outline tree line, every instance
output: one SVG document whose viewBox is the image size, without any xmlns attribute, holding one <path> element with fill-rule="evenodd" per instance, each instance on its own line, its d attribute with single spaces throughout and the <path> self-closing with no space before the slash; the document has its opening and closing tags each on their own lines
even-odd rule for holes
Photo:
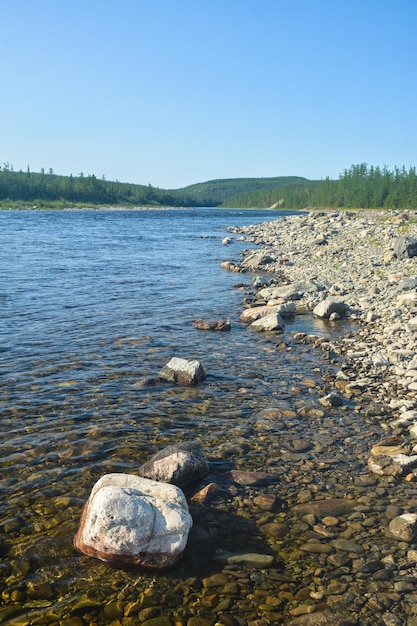
<svg viewBox="0 0 417 626">
<path fill-rule="evenodd" d="M 254 191 L 243 196 L 227 199 L 227 206 L 252 207 L 267 207 L 278 203 L 282 208 L 299 209 L 310 207 L 353 208 L 387 208 L 391 209 L 406 208 L 417 208 L 417 176 L 415 167 L 403 168 L 395 167 L 392 171 L 386 167 L 372 166 L 363 163 L 358 165 L 353 165 L 341 173 L 338 180 L 332 180 L 328 177 L 320 181 L 310 181 L 306 184 L 287 186 L 277 190 L 265 190 L 261 192 Z"/>
<path fill-rule="evenodd" d="M 39 173 L 31 172 L 29 166 L 26 171 L 15 171 L 9 163 L 4 163 L 0 168 L 0 200 L 4 205 L 7 201 L 14 202 L 32 203 L 38 206 L 60 204 L 65 205 L 80 204 L 103 205 L 152 206 L 175 206 L 180 198 L 174 197 L 173 193 L 147 185 L 124 183 L 117 181 L 108 181 L 103 178 L 99 178 L 94 175 L 85 175 L 81 173 L 77 176 L 66 176 L 56 175 L 51 168 L 47 173 L 43 168 Z"/>
<path fill-rule="evenodd" d="M 417 208 L 417 176 L 415 167 L 392 169 L 370 166 L 365 163 L 354 165 L 342 172 L 337 180 L 326 179 L 317 181 L 296 177 L 221 179 L 200 183 L 176 190 L 164 190 L 152 186 L 110 181 L 91 175 L 66 176 L 56 175 L 52 169 L 33 173 L 28 166 L 26 171 L 15 171 L 8 162 L 0 166 L 0 204 L 5 207 L 9 203 L 21 203 L 25 206 L 34 205 L 39 207 L 48 206 L 94 205 L 121 206 L 182 206 L 186 207 L 199 206 L 253 208 L 277 207 L 291 209 L 302 209 L 308 207 L 353 208 Z"/>
</svg>

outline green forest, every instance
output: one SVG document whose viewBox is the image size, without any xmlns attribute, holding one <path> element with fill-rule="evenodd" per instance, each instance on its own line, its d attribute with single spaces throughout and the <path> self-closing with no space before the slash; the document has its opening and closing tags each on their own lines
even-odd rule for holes
<svg viewBox="0 0 417 626">
<path fill-rule="evenodd" d="M 253 206 L 266 207 L 278 202 L 281 208 L 301 209 L 308 207 L 351 208 L 388 208 L 392 209 L 405 208 L 417 208 L 417 176 L 415 167 L 390 169 L 371 166 L 365 163 L 358 165 L 353 165 L 341 173 L 338 180 L 325 179 L 320 181 L 305 181 L 301 184 L 288 185 L 276 190 L 255 191 L 226 200 L 225 205 L 230 206 L 249 207 Z"/>
<path fill-rule="evenodd" d="M 330 179 L 312 180 L 295 176 L 260 178 L 219 179 L 192 185 L 179 189 L 166 190 L 151 186 L 111 181 L 91 175 L 66 176 L 58 175 L 51 169 L 35 173 L 28 166 L 26 171 L 15 171 L 12 165 L 6 161 L 0 168 L 0 208 L 69 208 L 78 206 L 175 207 L 197 207 L 263 208 L 274 207 L 285 209 L 329 208 L 417 208 L 417 176 L 415 167 L 389 169 L 385 167 L 369 166 L 365 163 L 354 165 L 342 172 L 337 180 Z"/>
</svg>

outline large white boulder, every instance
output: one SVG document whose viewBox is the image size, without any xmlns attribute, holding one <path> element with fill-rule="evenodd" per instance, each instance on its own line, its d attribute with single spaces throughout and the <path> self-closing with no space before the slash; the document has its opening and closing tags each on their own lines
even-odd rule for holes
<svg viewBox="0 0 417 626">
<path fill-rule="evenodd" d="M 106 474 L 96 482 L 84 507 L 79 528 L 74 540 L 75 547 L 85 554 L 109 562 L 125 565 L 134 564 L 150 569 L 162 569 L 173 565 L 182 555 L 186 546 L 192 522 L 185 496 L 179 488 L 173 485 L 153 481 L 130 474 Z"/>
</svg>

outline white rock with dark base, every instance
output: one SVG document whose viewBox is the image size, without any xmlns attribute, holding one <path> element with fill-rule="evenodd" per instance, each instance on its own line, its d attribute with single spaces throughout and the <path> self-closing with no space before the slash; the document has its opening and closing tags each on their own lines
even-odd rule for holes
<svg viewBox="0 0 417 626">
<path fill-rule="evenodd" d="M 177 486 L 152 481 L 132 474 L 105 474 L 94 486 L 83 511 L 79 528 L 74 540 L 75 547 L 83 553 L 101 560 L 122 565 L 135 565 L 150 569 L 163 569 L 174 565 L 184 552 L 192 522 L 185 496 Z"/>
<path fill-rule="evenodd" d="M 176 357 L 173 357 L 161 370 L 159 373 L 159 377 L 179 385 L 190 386 L 196 385 L 206 378 L 205 370 L 198 360 L 185 359 Z"/>
</svg>

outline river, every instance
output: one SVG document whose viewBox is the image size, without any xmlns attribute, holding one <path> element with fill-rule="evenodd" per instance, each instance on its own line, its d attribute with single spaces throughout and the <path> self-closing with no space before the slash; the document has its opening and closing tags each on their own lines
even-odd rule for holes
<svg viewBox="0 0 417 626">
<path fill-rule="evenodd" d="M 264 597 L 284 588 L 297 590 L 296 574 L 300 569 L 293 559 L 290 578 L 281 566 L 268 575 L 240 573 L 239 584 L 230 582 L 229 592 L 207 591 L 206 581 L 222 569 L 211 557 L 218 551 L 269 553 L 277 549 L 277 537 L 268 540 L 258 531 L 266 511 L 253 509 L 239 492 L 235 500 L 193 510 L 196 527 L 202 527 L 215 543 L 204 551 L 205 539 L 191 545 L 185 558 L 171 572 L 158 575 L 118 570 L 75 552 L 72 543 L 83 506 L 96 479 L 108 472 L 134 472 L 149 456 L 165 446 L 181 441 L 197 441 L 214 467 L 259 471 L 289 463 L 280 480 L 286 483 L 286 498 L 295 502 L 299 488 L 290 469 L 306 463 L 302 448 L 288 453 L 288 440 L 314 441 L 308 456 L 320 455 L 321 473 L 332 464 L 332 481 L 340 486 L 347 465 L 342 453 L 335 473 L 335 418 L 320 425 L 301 423 L 297 410 L 303 405 L 311 405 L 320 391 L 326 367 L 318 353 L 302 344 L 294 345 L 289 331 L 278 350 L 276 335 L 251 333 L 239 320 L 245 288 L 253 278 L 219 268 L 224 259 L 236 259 L 248 244 L 235 237 L 228 247 L 221 245 L 228 225 L 240 226 L 280 218 L 286 212 L 207 209 L 165 210 L 4 211 L 0 213 L 1 390 L 0 581 L 0 623 L 25 625 L 54 623 L 70 626 L 96 624 L 208 625 L 224 614 L 227 624 L 245 624 L 265 613 L 278 623 L 284 600 L 265 607 Z M 208 374 L 205 382 L 193 389 L 171 386 L 148 388 L 140 383 L 156 375 L 172 356 L 199 359 Z M 198 331 L 191 326 L 195 318 L 230 318 L 233 327 L 228 333 Z M 344 416 L 343 438 L 363 437 L 353 418 Z M 327 332 L 310 321 L 302 322 L 308 331 Z M 279 420 L 271 422 L 271 410 L 279 412 Z M 277 519 L 285 518 L 284 507 Z M 282 484 L 274 487 L 279 496 Z"/>
</svg>

